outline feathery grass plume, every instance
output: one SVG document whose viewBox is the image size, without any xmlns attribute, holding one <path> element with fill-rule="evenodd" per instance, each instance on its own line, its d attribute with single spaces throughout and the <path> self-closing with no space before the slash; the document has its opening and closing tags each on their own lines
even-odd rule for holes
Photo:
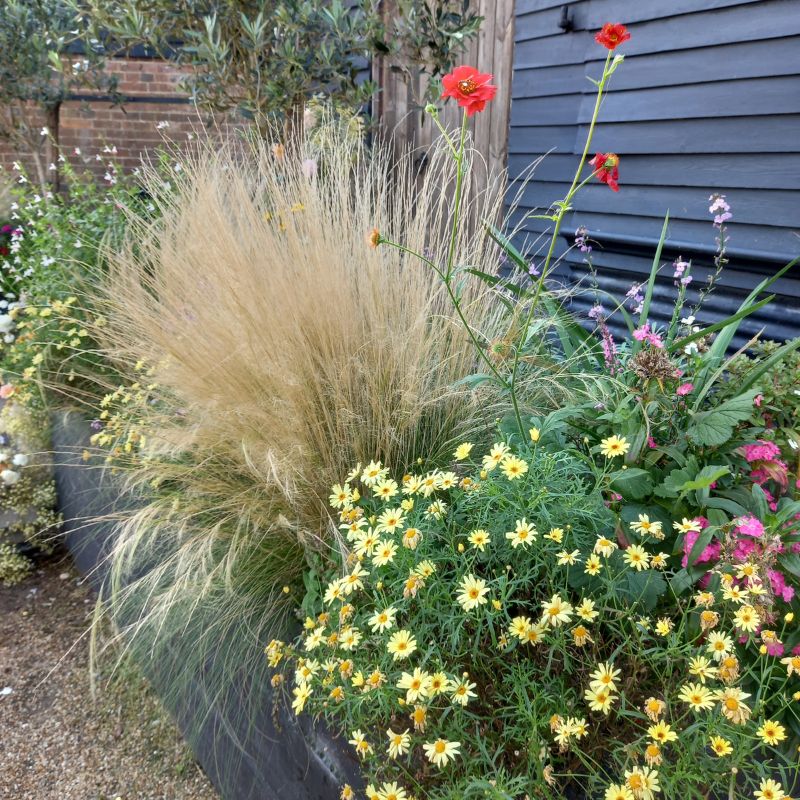
<svg viewBox="0 0 800 800">
<path fill-rule="evenodd" d="M 122 470 L 136 506 L 117 528 L 106 599 L 127 640 L 173 672 L 176 685 L 206 673 L 208 698 L 240 690 L 238 675 L 247 674 L 256 701 L 267 682 L 261 650 L 299 597 L 295 590 L 309 561 L 322 558 L 339 537 L 326 507 L 330 489 L 357 463 L 377 459 L 407 467 L 423 456 L 431 465 L 448 462 L 458 441 L 488 441 L 501 405 L 490 387 L 476 394 L 457 382 L 477 368 L 474 354 L 436 276 L 422 264 L 394 249 L 369 247 L 367 236 L 373 227 L 435 257 L 448 247 L 449 161 L 434 154 L 422 192 L 417 191 L 409 163 L 393 165 L 380 147 L 369 148 L 334 129 L 324 136 L 325 149 L 308 152 L 306 144 L 206 147 L 182 159 L 168 192 L 156 170 L 145 175 L 145 184 L 159 210 L 156 222 L 133 221 L 126 246 L 109 252 L 99 306 L 105 323 L 96 331 L 105 351 L 126 377 L 124 386 L 103 410 L 118 465 L 129 450 L 134 456 Z M 488 302 L 479 285 L 464 281 L 465 311 L 478 336 L 491 341 L 500 325 L 497 303 Z M 497 263 L 497 247 L 481 233 L 464 232 L 457 242 L 459 264 Z M 469 198 L 479 218 L 494 217 L 500 193 Z M 218 662 L 208 671 L 211 653 Z"/>
</svg>

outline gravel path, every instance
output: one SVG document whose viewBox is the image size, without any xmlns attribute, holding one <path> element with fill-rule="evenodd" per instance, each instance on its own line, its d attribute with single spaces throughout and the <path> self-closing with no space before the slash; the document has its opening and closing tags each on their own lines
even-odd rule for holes
<svg viewBox="0 0 800 800">
<path fill-rule="evenodd" d="M 174 725 L 134 667 L 123 664 L 111 678 L 101 678 L 95 701 L 90 696 L 88 623 L 94 600 L 70 566 L 54 560 L 41 565 L 26 581 L 12 588 L 0 587 L 0 798 L 12 800 L 213 800 L 219 797 L 195 762 Z"/>
</svg>

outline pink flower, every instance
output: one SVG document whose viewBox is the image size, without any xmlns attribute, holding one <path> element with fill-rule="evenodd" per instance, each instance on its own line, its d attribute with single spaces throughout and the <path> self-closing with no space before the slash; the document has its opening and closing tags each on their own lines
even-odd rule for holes
<svg viewBox="0 0 800 800">
<path fill-rule="evenodd" d="M 754 398 L 753 402 L 756 407 L 760 407 L 763 401 L 763 395 L 759 394 L 754 397 Z"/>
<path fill-rule="evenodd" d="M 712 542 L 707 545 L 696 559 L 695 564 L 703 563 L 718 559 L 721 551 L 721 543 L 717 542 Z M 688 559 L 691 552 L 701 533 L 691 530 L 686 533 L 683 546 L 684 554 L 681 565 L 685 568 L 688 564 Z"/>
<path fill-rule="evenodd" d="M 633 331 L 633 336 L 637 341 L 646 342 L 657 348 L 663 348 L 664 344 L 662 339 L 658 334 L 651 330 L 649 323 L 648 323 Z"/>
<path fill-rule="evenodd" d="M 776 570 L 769 570 L 768 574 L 773 593 L 777 596 L 782 598 L 787 603 L 793 599 L 795 592 L 794 588 L 787 585 L 785 577 L 782 573 Z"/>
<path fill-rule="evenodd" d="M 760 520 L 750 514 L 734 521 L 737 532 L 742 535 L 758 538 L 764 534 L 764 527 Z"/>
<path fill-rule="evenodd" d="M 743 446 L 741 449 L 746 460 L 750 463 L 754 461 L 763 461 L 772 460 L 778 458 L 781 454 L 779 447 L 773 442 L 765 440 L 758 440 L 756 443 Z"/>
<path fill-rule="evenodd" d="M 11 397 L 15 391 L 15 387 L 11 384 L 7 383 L 0 386 L 0 399 L 7 399 Z"/>
<path fill-rule="evenodd" d="M 649 448 L 653 449 L 657 447 L 658 446 L 655 440 L 652 436 L 648 436 L 647 443 Z"/>
<path fill-rule="evenodd" d="M 683 396 L 687 395 L 693 391 L 694 387 L 692 383 L 688 382 L 680 385 L 676 390 L 676 394 L 679 396 Z"/>
</svg>

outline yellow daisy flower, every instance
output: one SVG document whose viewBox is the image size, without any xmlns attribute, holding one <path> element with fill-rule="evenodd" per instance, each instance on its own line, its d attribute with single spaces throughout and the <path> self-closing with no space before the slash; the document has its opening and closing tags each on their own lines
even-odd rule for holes
<svg viewBox="0 0 800 800">
<path fill-rule="evenodd" d="M 526 640 L 528 632 L 532 626 L 532 621 L 527 616 L 518 616 L 513 618 L 508 628 L 509 634 L 522 641 Z"/>
<path fill-rule="evenodd" d="M 348 742 L 353 745 L 358 755 L 362 758 L 373 751 L 365 736 L 360 729 L 356 729 L 351 733 L 352 738 Z"/>
<path fill-rule="evenodd" d="M 541 604 L 543 609 L 543 622 L 553 627 L 557 627 L 564 623 L 569 622 L 573 613 L 573 609 L 571 605 L 560 598 L 559 594 L 555 594 L 549 601 L 545 601 Z"/>
<path fill-rule="evenodd" d="M 490 535 L 485 529 L 477 529 L 469 533 L 468 540 L 473 547 L 483 552 L 486 545 L 490 543 L 491 539 Z"/>
<path fill-rule="evenodd" d="M 408 800 L 408 796 L 404 788 L 400 787 L 396 782 L 387 782 L 382 785 L 378 796 L 379 800 Z"/>
<path fill-rule="evenodd" d="M 758 790 L 754 791 L 754 797 L 758 800 L 789 800 L 780 784 L 771 778 L 769 779 L 762 779 Z"/>
<path fill-rule="evenodd" d="M 744 632 L 754 632 L 760 626 L 761 622 L 760 616 L 752 606 L 748 605 L 744 605 L 736 610 L 734 617 L 734 624 L 737 629 Z"/>
<path fill-rule="evenodd" d="M 599 616 L 599 612 L 595 609 L 595 601 L 585 597 L 575 610 L 577 615 L 582 619 L 586 621 L 591 622 Z"/>
<path fill-rule="evenodd" d="M 615 435 L 600 440 L 600 452 L 607 458 L 612 458 L 626 454 L 630 450 L 630 445 L 625 437 L 619 437 Z"/>
<path fill-rule="evenodd" d="M 757 735 L 767 744 L 775 746 L 780 742 L 786 739 L 786 731 L 784 726 L 777 722 L 769 720 L 765 720 L 761 726 L 756 731 Z"/>
<path fill-rule="evenodd" d="M 400 733 L 394 731 L 390 729 L 385 732 L 389 740 L 388 751 L 389 755 L 393 758 L 404 755 L 409 750 L 410 744 L 410 738 L 408 729 Z"/>
<path fill-rule="evenodd" d="M 637 571 L 641 571 L 647 568 L 649 563 L 649 555 L 640 545 L 631 545 L 623 551 L 623 558 L 628 565 Z"/>
<path fill-rule="evenodd" d="M 472 450 L 474 445 L 471 443 L 464 442 L 458 446 L 452 456 L 457 460 L 463 460 L 467 458 Z"/>
<path fill-rule="evenodd" d="M 522 518 L 521 520 L 517 520 L 514 532 L 506 532 L 505 537 L 511 542 L 512 548 L 516 549 L 519 546 L 527 547 L 533 541 L 537 538 L 538 533 L 535 527 L 532 523 L 528 523 L 526 519 Z"/>
<path fill-rule="evenodd" d="M 648 515 L 644 514 L 638 514 L 638 520 L 630 523 L 631 529 L 641 536 L 649 535 L 658 538 L 664 538 L 662 530 L 662 522 L 655 520 L 651 521 Z"/>
<path fill-rule="evenodd" d="M 458 682 L 452 690 L 451 697 L 452 701 L 457 704 L 462 706 L 466 706 L 470 699 L 477 697 L 477 694 L 472 691 L 476 686 L 476 684 L 471 682 L 466 678 Z"/>
<path fill-rule="evenodd" d="M 714 695 L 711 690 L 698 683 L 689 683 L 681 687 L 678 698 L 687 704 L 693 711 L 710 710 L 714 705 Z"/>
<path fill-rule="evenodd" d="M 401 689 L 406 691 L 406 702 L 413 703 L 428 696 L 430 683 L 430 675 L 419 668 L 415 668 L 413 673 L 403 672 L 397 683 L 397 688 Z"/>
<path fill-rule="evenodd" d="M 616 784 L 612 784 L 607 787 L 604 797 L 604 800 L 635 800 L 634 796 L 630 789 L 625 785 Z"/>
<path fill-rule="evenodd" d="M 388 501 L 399 493 L 399 487 L 396 481 L 390 478 L 385 478 L 377 481 L 373 488 L 373 492 L 376 497 L 384 501 Z"/>
<path fill-rule="evenodd" d="M 751 695 L 744 692 L 737 687 L 729 687 L 723 690 L 718 690 L 715 695 L 716 699 L 720 702 L 721 713 L 728 719 L 735 724 L 742 724 L 746 723 L 750 716 L 751 710 L 743 701 Z"/>
<path fill-rule="evenodd" d="M 636 800 L 653 800 L 655 793 L 661 792 L 661 788 L 658 782 L 658 771 L 645 767 L 637 767 L 631 770 L 626 770 L 624 774 L 626 784 L 632 791 Z"/>
<path fill-rule="evenodd" d="M 614 701 L 614 697 L 611 691 L 606 688 L 594 689 L 590 688 L 585 690 L 584 696 L 589 705 L 590 710 L 601 712 L 607 715 L 610 711 L 611 707 Z"/>
<path fill-rule="evenodd" d="M 711 736 L 709 740 L 711 748 L 717 757 L 723 757 L 731 754 L 733 750 L 731 743 L 727 740 L 720 736 Z"/>
<path fill-rule="evenodd" d="M 368 623 L 373 632 L 381 632 L 389 630 L 393 627 L 397 610 L 392 607 L 378 611 L 369 618 Z"/>
<path fill-rule="evenodd" d="M 387 651 L 392 654 L 395 661 L 409 657 L 417 648 L 417 644 L 416 640 L 409 631 L 401 629 L 395 632 L 391 637 L 387 645 Z"/>
<path fill-rule="evenodd" d="M 604 556 L 604 557 L 608 558 L 618 547 L 617 543 L 607 537 L 600 536 L 597 540 L 593 548 L 594 552 Z"/>
<path fill-rule="evenodd" d="M 618 669 L 614 669 L 613 666 L 607 663 L 600 663 L 596 669 L 590 676 L 590 687 L 597 690 L 604 689 L 611 691 L 616 691 L 616 682 L 622 672 Z"/>
<path fill-rule="evenodd" d="M 498 443 L 493 446 L 488 454 L 483 456 L 482 463 L 483 468 L 488 471 L 491 471 L 498 466 L 509 451 L 509 448 L 506 444 Z"/>
<path fill-rule="evenodd" d="M 379 541 L 375 548 L 372 558 L 373 565 L 377 567 L 386 565 L 392 562 L 398 550 L 397 545 L 389 539 Z"/>
<path fill-rule="evenodd" d="M 465 611 L 471 611 L 479 606 L 487 603 L 486 595 L 489 591 L 485 581 L 477 578 L 473 574 L 469 574 L 464 577 L 459 585 L 460 593 L 457 597 L 457 601 Z"/>
<path fill-rule="evenodd" d="M 306 682 L 302 682 L 293 689 L 294 698 L 292 702 L 292 708 L 297 716 L 305 709 L 303 708 L 313 692 Z"/>
<path fill-rule="evenodd" d="M 649 727 L 647 731 L 649 736 L 655 741 L 661 744 L 664 744 L 678 740 L 678 734 L 672 730 L 670 725 L 662 720 L 657 723 Z"/>
<path fill-rule="evenodd" d="M 456 756 L 460 754 L 460 742 L 451 742 L 440 738 L 432 742 L 427 742 L 423 744 L 423 749 L 427 758 L 436 766 L 441 767 L 446 766 L 449 761 L 454 760 Z"/>
<path fill-rule="evenodd" d="M 506 454 L 500 463 L 501 470 L 508 480 L 515 480 L 521 477 L 528 472 L 528 464 L 523 460 L 510 454 Z"/>
<path fill-rule="evenodd" d="M 602 569 L 602 563 L 599 556 L 593 553 L 587 558 L 584 571 L 587 574 L 594 576 L 600 573 Z"/>
<path fill-rule="evenodd" d="M 718 673 L 718 669 L 711 666 L 710 660 L 702 656 L 698 656 L 691 659 L 688 670 L 690 674 L 700 679 L 701 683 L 705 684 L 707 679 L 717 678 Z"/>
</svg>

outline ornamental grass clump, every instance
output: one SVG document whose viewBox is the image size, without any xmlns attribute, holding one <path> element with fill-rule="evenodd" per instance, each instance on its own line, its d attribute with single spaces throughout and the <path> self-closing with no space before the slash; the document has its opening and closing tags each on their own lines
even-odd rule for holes
<svg viewBox="0 0 800 800">
<path fill-rule="evenodd" d="M 441 285 L 400 252 L 371 248 L 364 234 L 375 226 L 401 233 L 420 247 L 436 252 L 450 245 L 449 234 L 437 234 L 446 206 L 447 161 L 431 165 L 427 190 L 418 196 L 408 164 L 394 165 L 379 146 L 371 149 L 333 126 L 302 142 L 200 148 L 193 156 L 182 156 L 168 188 L 155 170 L 142 176 L 158 212 L 155 222 L 132 220 L 127 247 L 108 252 L 100 305 L 102 325 L 94 327 L 104 354 L 124 377 L 95 410 L 93 442 L 129 490 L 136 508 L 121 519 L 110 560 L 108 607 L 130 643 L 165 663 L 174 658 L 175 684 L 202 676 L 213 684 L 209 698 L 241 690 L 234 673 L 258 674 L 258 644 L 277 630 L 301 595 L 301 577 L 308 563 L 325 554 L 339 535 L 327 506 L 329 487 L 351 463 L 385 459 L 409 467 L 423 454 L 445 462 L 459 436 L 487 437 L 498 412 L 491 390 L 475 396 L 458 380 L 476 367 L 465 334 Z M 460 289 L 471 326 L 492 336 L 499 312 L 467 281 Z M 454 245 L 466 261 L 497 257 L 496 246 L 480 233 L 460 235 Z M 468 200 L 493 215 L 496 201 L 483 195 Z"/>
</svg>

